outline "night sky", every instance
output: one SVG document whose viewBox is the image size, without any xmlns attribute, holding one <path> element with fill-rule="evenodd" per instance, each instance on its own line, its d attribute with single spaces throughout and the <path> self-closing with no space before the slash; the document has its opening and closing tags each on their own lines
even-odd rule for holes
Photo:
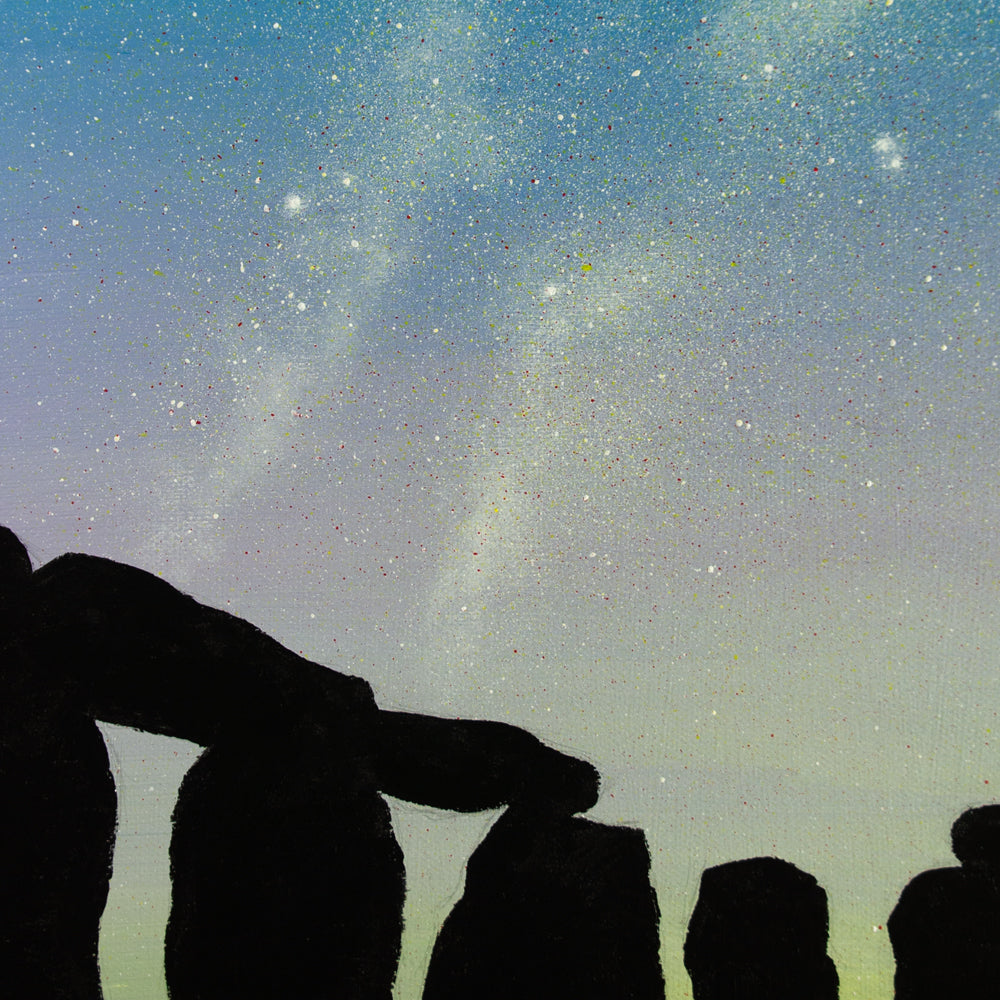
<svg viewBox="0 0 1000 1000">
<path fill-rule="evenodd" d="M 937 0 L 746 0 L 730 3 L 236 3 L 97 4 L 4 0 L 0 98 L 4 256 L 0 293 L 0 520 L 23 538 L 37 565 L 72 549 L 142 565 L 205 602 L 244 616 L 312 659 L 371 681 L 381 706 L 511 722 L 594 762 L 606 779 L 593 817 L 646 830 L 660 902 L 668 996 L 687 995 L 680 947 L 705 865 L 773 853 L 813 873 L 830 894 L 832 947 L 844 998 L 890 998 L 892 959 L 884 924 L 903 885 L 918 871 L 951 862 L 948 831 L 959 811 L 997 796 L 998 659 L 1000 132 L 1000 13 L 994 4 Z M 106 727 L 123 801 L 113 894 L 104 919 L 103 968 L 109 997 L 160 1000 L 169 810 L 193 745 Z M 495 814 L 467 817 L 393 804 L 410 876 L 407 947 L 396 996 L 415 998 L 434 932 L 460 889 L 463 863 Z"/>
</svg>

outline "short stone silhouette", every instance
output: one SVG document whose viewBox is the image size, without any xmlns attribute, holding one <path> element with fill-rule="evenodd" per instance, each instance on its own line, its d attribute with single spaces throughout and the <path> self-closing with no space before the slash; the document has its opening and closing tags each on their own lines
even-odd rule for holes
<svg viewBox="0 0 1000 1000">
<path fill-rule="evenodd" d="M 696 1000 L 837 1000 L 839 985 L 835 964 L 827 954 L 828 914 L 826 893 L 813 876 L 778 858 L 760 857 L 731 862 L 706 869 L 702 874 L 697 903 L 690 920 L 684 948 L 684 962 L 690 976 Z"/>
<path fill-rule="evenodd" d="M 663 1000 L 664 984 L 659 959 L 658 904 L 649 880 L 650 860 L 642 831 L 516 807 L 501 816 L 469 860 L 464 894 L 447 917 L 435 945 L 424 989 L 424 1000 L 449 1000 L 453 998 L 548 1000 L 562 996 L 583 1000 Z"/>
<path fill-rule="evenodd" d="M 909 881 L 887 923 L 896 962 L 895 993 L 897 1000 L 926 1000 L 943 997 L 959 997 L 963 1000 L 985 1000 L 1000 997 L 1000 803 L 968 809 L 954 822 L 951 833 L 953 852 L 962 865 L 926 871 Z"/>
<path fill-rule="evenodd" d="M 188 739 L 207 748 L 181 783 L 170 855 L 173 895 L 166 942 L 167 980 L 172 1000 L 303 996 L 389 999 L 399 953 L 404 885 L 402 858 L 381 793 L 461 811 L 542 802 L 567 815 L 595 804 L 600 779 L 592 766 L 547 747 L 525 732 L 501 723 L 449 720 L 379 711 L 368 683 L 310 663 L 242 619 L 200 604 L 152 574 L 96 556 L 65 554 L 34 572 L 25 548 L 9 529 L 0 530 L 0 786 L 8 818 L 0 848 L 0 972 L 6 993 L 21 998 L 101 998 L 97 951 L 99 922 L 108 891 L 116 813 L 114 786 L 97 720 Z"/>
</svg>

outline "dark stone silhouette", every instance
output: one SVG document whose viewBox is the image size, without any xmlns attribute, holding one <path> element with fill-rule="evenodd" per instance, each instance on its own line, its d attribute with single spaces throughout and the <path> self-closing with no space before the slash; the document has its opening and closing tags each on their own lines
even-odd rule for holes
<svg viewBox="0 0 1000 1000">
<path fill-rule="evenodd" d="M 403 858 L 392 831 L 387 807 L 359 765 L 357 746 L 340 734 L 291 735 L 274 724 L 263 733 L 249 732 L 208 748 L 185 776 L 176 807 L 171 847 L 172 907 L 166 938 L 166 970 L 172 998 L 263 997 L 390 997 L 400 945 L 404 891 Z"/>
<path fill-rule="evenodd" d="M 399 953 L 404 883 L 403 862 L 379 788 L 403 799 L 461 811 L 492 808 L 542 795 L 567 809 L 591 807 L 597 790 L 591 766 L 562 756 L 519 729 L 499 723 L 449 720 L 379 711 L 366 727 L 331 731 L 318 725 L 311 731 L 271 722 L 262 733 L 255 727 L 207 749 L 187 774 L 178 797 L 171 853 L 173 904 L 167 935 L 167 974 L 172 996 L 186 998 L 246 996 L 386 997 L 390 995 Z"/>
<path fill-rule="evenodd" d="M 5 993 L 17 997 L 101 997 L 97 956 L 98 923 L 107 896 L 116 810 L 114 788 L 96 719 L 195 741 L 207 748 L 183 781 L 175 812 L 171 859 L 173 895 L 166 947 L 168 987 L 174 1000 L 242 997 L 389 998 L 399 952 L 404 882 L 402 859 L 380 790 L 409 800 L 465 810 L 544 800 L 567 812 L 589 808 L 596 801 L 599 777 L 591 766 L 556 752 L 514 726 L 379 712 L 368 683 L 308 662 L 243 620 L 200 604 L 149 573 L 95 556 L 66 554 L 32 573 L 27 553 L 12 531 L 0 527 L 0 789 L 9 817 L 0 853 L 0 972 Z"/>
<path fill-rule="evenodd" d="M 0 791 L 4 820 L 0 827 L 0 979 L 4 994 L 24 998 L 64 998 L 100 1000 L 101 990 L 96 959 L 100 917 L 106 901 L 111 868 L 116 814 L 115 788 L 103 739 L 93 720 L 81 715 L 59 684 L 48 690 L 43 682 L 48 665 L 20 638 L 30 600 L 31 565 L 26 551 L 11 531 L 0 528 Z"/>
<path fill-rule="evenodd" d="M 544 812 L 537 808 L 511 809 L 501 816 L 469 860 L 464 894 L 446 919 L 434 948 L 423 995 L 426 1000 L 473 997 L 477 1000 L 572 997 L 576 1000 L 663 999 L 664 985 L 659 960 L 658 905 L 649 881 L 649 856 L 642 831 Z"/>
<path fill-rule="evenodd" d="M 896 962 L 895 989 L 896 1000 L 921 1000 L 951 996 L 972 1000 L 1000 997 L 1000 803 L 966 810 L 952 826 L 952 849 L 962 866 L 925 871 L 913 878 L 905 888 L 887 923 Z"/>
<path fill-rule="evenodd" d="M 827 953 L 828 925 L 827 896 L 813 876 L 778 858 L 762 857 L 731 862 L 706 869 L 702 875 L 697 904 L 690 920 L 684 948 L 684 962 L 692 981 L 694 1000 L 837 1000 L 839 983 L 835 965 Z"/>
<path fill-rule="evenodd" d="M 509 803 L 525 807 L 541 804 L 552 815 L 567 815 L 588 810 L 597 800 L 599 777 L 593 766 L 546 746 L 529 733 L 507 724 L 492 721 L 444 719 L 421 715 L 380 711 L 369 729 L 369 757 L 378 789 L 398 798 L 443 809 L 466 812 L 494 809 Z"/>
<path fill-rule="evenodd" d="M 0 794 L 4 818 L 0 842 L 0 995 L 41 1000 L 98 1000 L 102 995 L 97 963 L 99 921 L 105 905 L 111 873 L 116 814 L 116 795 L 103 737 L 92 720 L 59 713 L 33 712 L 27 700 L 11 697 L 8 669 L 11 659 L 4 650 L 0 655 L 4 677 L 0 685 Z"/>
</svg>

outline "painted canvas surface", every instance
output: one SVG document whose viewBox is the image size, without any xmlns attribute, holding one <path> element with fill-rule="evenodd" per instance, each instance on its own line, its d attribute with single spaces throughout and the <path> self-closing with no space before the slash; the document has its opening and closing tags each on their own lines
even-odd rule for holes
<svg viewBox="0 0 1000 1000">
<path fill-rule="evenodd" d="M 295 653 L 369 682 L 383 710 L 510 723 L 597 767 L 604 782 L 590 819 L 643 830 L 652 860 L 667 997 L 691 996 L 682 948 L 706 867 L 774 855 L 813 875 L 826 892 L 841 998 L 889 999 L 895 970 L 886 922 L 906 884 L 924 870 L 955 865 L 949 828 L 962 811 L 996 800 L 998 477 L 998 253 L 1000 249 L 1000 16 L 994 4 L 909 0 L 758 0 L 662 3 L 379 2 L 95 4 L 6 0 L 0 82 L 4 258 L 0 289 L 0 521 L 22 538 L 36 567 L 72 550 L 144 568 L 200 601 L 254 623 Z M 120 801 L 112 889 L 100 931 L 105 996 L 162 999 L 171 810 L 196 744 L 103 725 Z M 408 879 L 397 1000 L 419 997 L 435 936 L 463 889 L 466 863 L 499 811 L 463 814 L 389 800 Z"/>
</svg>

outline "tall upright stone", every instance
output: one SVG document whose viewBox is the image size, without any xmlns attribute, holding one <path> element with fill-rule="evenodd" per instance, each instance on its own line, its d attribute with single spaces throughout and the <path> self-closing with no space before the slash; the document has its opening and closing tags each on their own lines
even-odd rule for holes
<svg viewBox="0 0 1000 1000">
<path fill-rule="evenodd" d="M 50 663 L 32 633 L 31 597 L 32 571 L 27 551 L 11 530 L 0 526 L 0 799 L 5 820 L 0 825 L 0 994 L 24 1000 L 98 1000 L 102 996 L 98 960 L 99 924 L 108 893 L 116 820 L 116 793 L 103 738 L 93 720 L 79 711 L 73 692 L 57 665 Z"/>
<path fill-rule="evenodd" d="M 486 999 L 573 997 L 577 1000 L 663 1000 L 664 984 L 659 960 L 658 904 L 649 880 L 650 859 L 642 831 L 609 826 L 573 816 L 555 816 L 533 809 L 511 808 L 497 822 L 469 860 L 464 894 L 445 921 L 434 948 L 424 991 L 425 1000 L 467 997 Z"/>
</svg>

